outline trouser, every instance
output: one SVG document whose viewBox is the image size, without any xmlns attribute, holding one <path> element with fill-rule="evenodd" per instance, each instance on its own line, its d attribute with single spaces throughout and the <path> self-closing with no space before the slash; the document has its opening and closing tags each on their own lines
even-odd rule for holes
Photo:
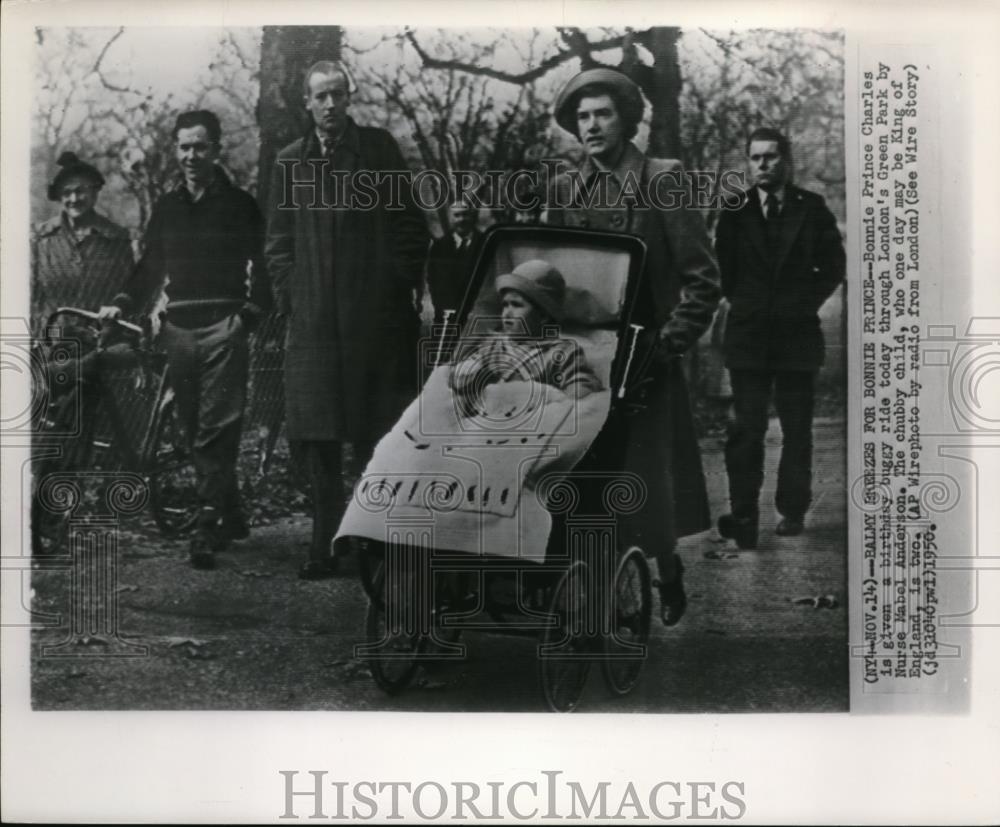
<svg viewBox="0 0 1000 827">
<path fill-rule="evenodd" d="M 234 314 L 208 326 L 189 328 L 172 324 L 168 317 L 161 330 L 161 342 L 166 350 L 170 383 L 174 390 L 179 414 L 189 442 L 196 471 L 198 498 L 201 504 L 203 528 L 218 517 L 238 512 L 240 508 L 237 468 L 248 377 L 248 353 L 247 336 L 242 319 Z"/>
<path fill-rule="evenodd" d="M 313 524 L 309 555 L 312 560 L 323 561 L 330 555 L 330 545 L 346 509 L 343 469 L 342 442 L 333 440 L 296 440 L 292 447 L 308 479 L 313 509 Z M 374 448 L 374 442 L 352 442 L 354 466 L 359 472 L 369 460 Z"/>
<path fill-rule="evenodd" d="M 812 422 L 813 418 L 815 371 L 731 370 L 734 414 L 729 426 L 725 454 L 732 513 L 737 518 L 757 519 L 759 495 L 763 480 L 764 441 L 768 425 L 768 413 L 772 393 L 782 431 L 783 440 L 778 472 L 775 507 L 783 517 L 802 519 L 811 502 Z"/>
</svg>

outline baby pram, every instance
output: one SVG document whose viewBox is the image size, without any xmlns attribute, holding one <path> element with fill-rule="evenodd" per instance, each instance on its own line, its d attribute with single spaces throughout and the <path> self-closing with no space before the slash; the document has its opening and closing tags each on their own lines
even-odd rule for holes
<svg viewBox="0 0 1000 827">
<path fill-rule="evenodd" d="M 340 526 L 335 544 L 350 543 L 361 551 L 361 579 L 369 599 L 365 643 L 357 648 L 379 686 L 392 694 L 408 685 L 421 661 L 463 657 L 462 629 L 537 635 L 539 676 L 544 698 L 552 710 L 571 711 L 579 701 L 592 663 L 599 662 L 610 691 L 624 695 L 636 685 L 642 669 L 651 616 L 650 573 L 641 548 L 626 548 L 617 528 L 621 516 L 642 507 L 646 491 L 642 479 L 622 467 L 631 411 L 642 405 L 643 377 L 653 353 L 655 333 L 629 323 L 646 255 L 642 240 L 631 236 L 550 227 L 496 228 L 485 239 L 462 306 L 421 347 L 421 361 L 426 379 L 421 393 L 376 448 Z M 561 324 L 541 334 L 575 341 L 602 388 L 579 399 L 540 382 L 512 381 L 483 387 L 472 412 L 457 402 L 448 380 L 453 367 L 495 332 L 500 311 L 494 280 L 522 263 L 541 258 L 559 270 L 567 284 Z"/>
</svg>

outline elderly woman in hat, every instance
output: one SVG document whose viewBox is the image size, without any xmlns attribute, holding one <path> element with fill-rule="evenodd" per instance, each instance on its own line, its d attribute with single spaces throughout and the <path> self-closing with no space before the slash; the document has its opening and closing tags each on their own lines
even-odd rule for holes
<svg viewBox="0 0 1000 827">
<path fill-rule="evenodd" d="M 107 303 L 121 288 L 132 271 L 134 260 L 128 231 L 95 211 L 97 197 L 106 180 L 95 167 L 81 160 L 73 152 L 64 152 L 58 159 L 58 170 L 48 188 L 48 199 L 60 203 L 60 213 L 35 228 L 32 241 L 32 270 L 31 303 L 32 329 L 39 333 L 48 315 L 59 306 L 96 307 Z"/>
<path fill-rule="evenodd" d="M 473 416 L 480 408 L 479 397 L 485 387 L 498 382 L 521 381 L 541 383 L 578 398 L 603 388 L 600 381 L 587 363 L 579 346 L 573 340 L 542 336 L 545 326 L 562 322 L 566 288 L 563 275 L 545 260 L 535 259 L 524 262 L 496 279 L 495 286 L 501 301 L 500 330 L 480 345 L 477 350 L 454 366 L 449 381 L 464 414 Z"/>
<path fill-rule="evenodd" d="M 649 158 L 632 143 L 644 113 L 644 101 L 639 87 L 627 76 L 608 67 L 585 70 L 570 80 L 554 105 L 556 123 L 579 140 L 587 157 L 579 169 L 557 177 L 549 194 L 547 220 L 553 224 L 629 233 L 643 237 L 648 251 L 632 322 L 643 326 L 644 337 L 657 354 L 646 409 L 632 417 L 625 466 L 645 480 L 648 494 L 645 506 L 623 520 L 626 542 L 639 544 L 658 561 L 662 621 L 669 626 L 678 622 L 687 606 L 682 563 L 674 552 L 677 538 L 708 529 L 711 525 L 705 482 L 680 356 L 694 345 L 711 322 L 720 297 L 719 274 L 703 219 L 696 209 L 678 161 Z M 599 176 L 605 186 L 594 188 Z"/>
</svg>

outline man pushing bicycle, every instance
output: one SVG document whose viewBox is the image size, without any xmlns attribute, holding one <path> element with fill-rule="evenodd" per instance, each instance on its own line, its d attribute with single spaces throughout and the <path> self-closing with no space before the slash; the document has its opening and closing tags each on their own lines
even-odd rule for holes
<svg viewBox="0 0 1000 827">
<path fill-rule="evenodd" d="M 116 319 L 140 306 L 166 283 L 167 305 L 160 334 L 178 404 L 195 462 L 200 513 L 190 548 L 190 562 L 196 569 L 214 568 L 214 553 L 225 549 L 232 540 L 248 537 L 249 529 L 241 507 L 236 470 L 245 405 L 248 374 L 248 335 L 272 302 L 263 257 L 263 221 L 253 196 L 234 185 L 219 165 L 221 129 L 217 115 L 204 109 L 179 114 L 173 132 L 176 155 L 183 176 L 177 187 L 158 199 L 145 232 L 145 252 L 127 284 L 99 314 L 102 319 Z"/>
</svg>

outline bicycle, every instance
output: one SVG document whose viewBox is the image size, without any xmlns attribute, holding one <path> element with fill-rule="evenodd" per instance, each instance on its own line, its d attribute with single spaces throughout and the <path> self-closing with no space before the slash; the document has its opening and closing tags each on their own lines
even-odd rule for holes
<svg viewBox="0 0 1000 827">
<path fill-rule="evenodd" d="M 61 306 L 48 317 L 43 338 L 47 397 L 39 407 L 33 437 L 32 548 L 39 555 L 53 554 L 67 541 L 71 510 L 46 507 L 45 484 L 65 473 L 84 473 L 95 468 L 133 472 L 142 476 L 148 486 L 148 502 L 155 523 L 164 536 L 177 537 L 193 527 L 198 514 L 194 467 L 169 380 L 165 354 L 152 350 L 150 330 L 122 320 L 102 322 L 96 312 Z M 81 374 L 59 393 L 52 392 L 53 377 L 66 383 L 66 376 L 73 373 L 73 349 L 76 344 L 90 349 L 76 360 Z M 73 337 L 56 342 L 52 334 L 60 317 L 84 323 L 75 327 Z"/>
</svg>

